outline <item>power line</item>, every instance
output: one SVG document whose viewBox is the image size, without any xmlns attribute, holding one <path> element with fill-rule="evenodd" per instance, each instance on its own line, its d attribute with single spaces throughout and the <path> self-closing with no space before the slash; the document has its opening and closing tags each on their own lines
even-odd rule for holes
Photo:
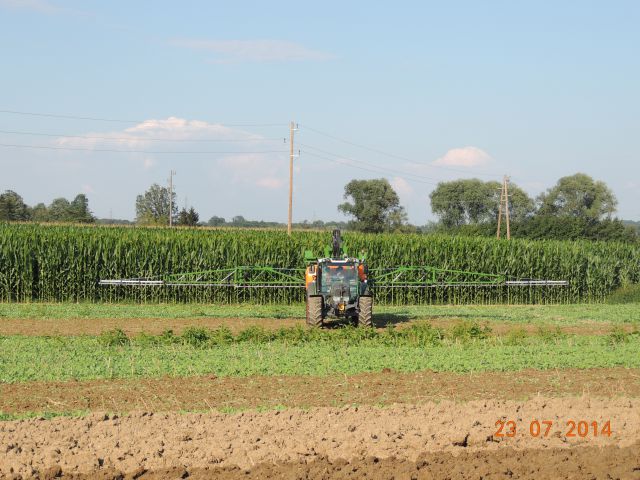
<svg viewBox="0 0 640 480">
<path fill-rule="evenodd" d="M 333 162 L 339 164 L 349 166 L 361 170 L 372 172 L 378 174 L 388 174 L 388 172 L 377 170 L 361 166 L 348 162 L 342 161 L 322 155 L 319 155 L 312 152 L 305 151 L 303 154 L 308 155 Z M 430 182 L 423 181 L 418 179 L 411 178 L 407 178 L 408 181 L 432 185 L 437 185 L 437 184 Z"/>
<path fill-rule="evenodd" d="M 105 140 L 122 141 L 146 141 L 169 142 L 179 142 L 183 143 L 198 142 L 219 142 L 223 143 L 230 142 L 250 142 L 271 141 L 278 140 L 287 142 L 283 137 L 266 137 L 251 139 L 173 139 L 133 137 L 116 137 L 85 135 L 77 135 L 57 134 L 37 132 L 16 131 L 4 130 L 0 130 L 0 133 L 16 135 L 41 136 L 60 138 L 69 138 Z"/>
<path fill-rule="evenodd" d="M 439 165 L 435 165 L 422 162 L 417 162 L 414 160 L 404 156 L 391 153 L 344 139 L 327 133 L 305 125 L 301 125 L 303 128 L 324 136 L 346 144 L 360 148 L 385 156 L 405 161 L 414 164 L 424 166 L 428 166 L 445 170 L 469 174 L 470 172 L 465 170 Z M 492 173 L 473 172 L 473 174 L 478 175 L 496 177 L 501 177 L 501 175 Z"/>
<path fill-rule="evenodd" d="M 279 153 L 287 153 L 283 150 L 248 151 L 159 151 L 137 150 L 128 150 L 95 148 L 97 149 L 89 148 L 59 147 L 49 146 L 24 145 L 18 144 L 8 144 L 0 143 L 0 147 L 9 147 L 35 149 L 60 150 L 99 152 L 124 153 L 164 154 L 256 154 Z"/>
<path fill-rule="evenodd" d="M 84 116 L 61 114 L 57 114 L 34 112 L 29 112 L 10 110 L 0 110 L 0 113 L 4 113 L 18 115 L 43 117 L 67 119 L 82 120 L 107 122 L 122 123 L 143 123 L 149 120 L 136 120 L 120 119 L 104 118 L 88 116 Z M 227 123 L 217 122 L 217 124 L 233 127 L 279 127 L 286 126 L 286 123 Z"/>
<path fill-rule="evenodd" d="M 425 180 L 438 180 L 431 177 L 427 177 L 422 175 L 397 170 L 363 161 L 346 157 L 306 144 L 300 143 L 301 146 L 313 149 L 322 153 L 330 155 L 351 162 L 356 163 L 360 163 L 396 175 L 409 177 L 413 177 Z M 421 183 L 429 183 L 435 185 L 438 183 L 426 182 Z"/>
</svg>

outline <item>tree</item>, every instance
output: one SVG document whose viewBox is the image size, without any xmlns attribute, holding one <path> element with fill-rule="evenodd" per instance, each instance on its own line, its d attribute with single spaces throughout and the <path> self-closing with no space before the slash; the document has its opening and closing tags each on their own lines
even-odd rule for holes
<svg viewBox="0 0 640 480">
<path fill-rule="evenodd" d="M 591 177 L 582 173 L 561 178 L 555 186 L 539 196 L 538 200 L 540 205 L 539 214 L 547 216 L 574 217 L 597 220 L 604 218 L 610 218 L 617 208 L 617 200 L 614 194 L 604 182 L 595 180 Z"/>
<path fill-rule="evenodd" d="M 398 196 L 386 179 L 374 179 L 370 180 L 353 180 L 345 186 L 344 196 L 345 200 L 351 198 L 352 202 L 346 202 L 338 206 L 338 210 L 356 219 L 350 223 L 353 229 L 367 232 L 381 232 L 399 229 L 406 223 L 407 219 L 404 208 L 400 205 Z"/>
<path fill-rule="evenodd" d="M 64 222 L 69 221 L 70 203 L 67 199 L 61 197 L 53 200 L 49 207 L 47 209 L 47 217 L 48 221 L 59 222 Z"/>
<path fill-rule="evenodd" d="M 78 194 L 72 202 L 70 203 L 68 211 L 68 220 L 75 222 L 82 223 L 95 223 L 95 218 L 89 209 L 88 200 L 85 194 Z"/>
<path fill-rule="evenodd" d="M 3 194 L 0 195 L 0 221 L 24 221 L 29 220 L 30 216 L 29 208 L 24 202 L 21 196 L 15 192 L 7 189 Z"/>
<path fill-rule="evenodd" d="M 430 195 L 432 212 L 438 216 L 442 225 L 448 228 L 457 227 L 462 225 L 488 223 L 497 221 L 499 209 L 501 184 L 495 181 L 485 182 L 478 179 L 461 179 L 448 182 L 440 182 L 437 187 Z M 510 198 L 509 209 L 510 217 L 515 221 L 526 218 L 535 211 L 535 203 L 526 193 L 515 184 L 509 184 L 509 191 Z"/>
<path fill-rule="evenodd" d="M 136 199 L 136 221 L 141 224 L 152 225 L 168 225 L 169 221 L 170 198 L 169 189 L 161 186 L 157 184 L 153 184 L 143 195 L 138 195 Z M 177 214 L 176 195 L 174 191 L 172 194 L 172 202 L 171 215 L 174 220 Z"/>
<path fill-rule="evenodd" d="M 183 208 L 178 215 L 178 225 L 185 226 L 197 226 L 199 221 L 199 215 L 192 206 L 190 209 Z"/>
<path fill-rule="evenodd" d="M 208 226 L 212 226 L 215 227 L 224 225 L 227 222 L 224 218 L 216 216 L 212 216 L 207 223 Z"/>
<path fill-rule="evenodd" d="M 49 221 L 49 213 L 47 208 L 44 203 L 39 203 L 30 209 L 30 217 L 33 221 L 40 222 L 45 222 Z"/>
</svg>

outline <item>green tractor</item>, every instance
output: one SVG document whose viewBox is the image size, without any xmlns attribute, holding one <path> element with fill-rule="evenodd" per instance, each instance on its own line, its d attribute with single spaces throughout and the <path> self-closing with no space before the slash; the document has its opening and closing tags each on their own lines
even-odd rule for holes
<svg viewBox="0 0 640 480">
<path fill-rule="evenodd" d="M 332 237 L 332 247 L 325 247 L 325 257 L 317 259 L 310 250 L 305 252 L 305 260 L 307 264 L 305 273 L 306 301 L 306 322 L 309 326 L 320 327 L 327 317 L 350 319 L 355 325 L 369 327 L 373 325 L 372 320 L 373 298 L 368 279 L 368 269 L 364 255 L 357 257 L 349 257 L 343 245 L 339 230 L 334 230 Z"/>
</svg>

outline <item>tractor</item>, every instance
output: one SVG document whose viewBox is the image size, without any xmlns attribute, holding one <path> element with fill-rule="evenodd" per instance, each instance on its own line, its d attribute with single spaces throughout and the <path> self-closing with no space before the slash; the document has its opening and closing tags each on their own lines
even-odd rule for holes
<svg viewBox="0 0 640 480">
<path fill-rule="evenodd" d="M 324 320 L 328 317 L 348 319 L 357 326 L 372 327 L 372 316 L 373 300 L 372 293 L 368 280 L 368 269 L 364 255 L 357 257 L 349 257 L 343 245 L 339 230 L 334 230 L 332 236 L 332 246 L 325 249 L 325 257 L 316 259 L 311 251 L 305 251 L 305 259 L 307 266 L 305 271 L 306 305 L 306 322 L 309 326 L 318 327 L 322 326 Z"/>
</svg>

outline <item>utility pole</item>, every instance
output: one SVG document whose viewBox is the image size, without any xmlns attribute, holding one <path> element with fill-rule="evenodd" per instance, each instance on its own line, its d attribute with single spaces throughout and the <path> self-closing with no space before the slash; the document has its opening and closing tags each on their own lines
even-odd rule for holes
<svg viewBox="0 0 640 480">
<path fill-rule="evenodd" d="M 509 196 L 508 191 L 509 177 L 505 175 L 504 180 L 505 202 L 505 212 L 506 220 L 507 236 L 507 240 L 510 240 L 510 219 Z"/>
<path fill-rule="evenodd" d="M 509 177 L 505 175 L 502 183 L 498 217 L 497 234 L 497 238 L 500 239 L 501 233 L 502 213 L 504 208 L 506 224 L 506 234 L 507 240 L 510 240 L 510 223 L 509 200 L 508 187 Z"/>
<path fill-rule="evenodd" d="M 174 170 L 170 170 L 169 185 L 169 227 L 173 226 L 172 212 L 173 204 L 173 177 L 176 173 Z"/>
<path fill-rule="evenodd" d="M 294 138 L 295 126 L 293 120 L 290 123 L 290 152 L 289 175 L 289 195 L 288 218 L 287 233 L 291 236 L 292 228 L 292 217 L 293 195 L 293 170 L 294 148 Z"/>
</svg>

